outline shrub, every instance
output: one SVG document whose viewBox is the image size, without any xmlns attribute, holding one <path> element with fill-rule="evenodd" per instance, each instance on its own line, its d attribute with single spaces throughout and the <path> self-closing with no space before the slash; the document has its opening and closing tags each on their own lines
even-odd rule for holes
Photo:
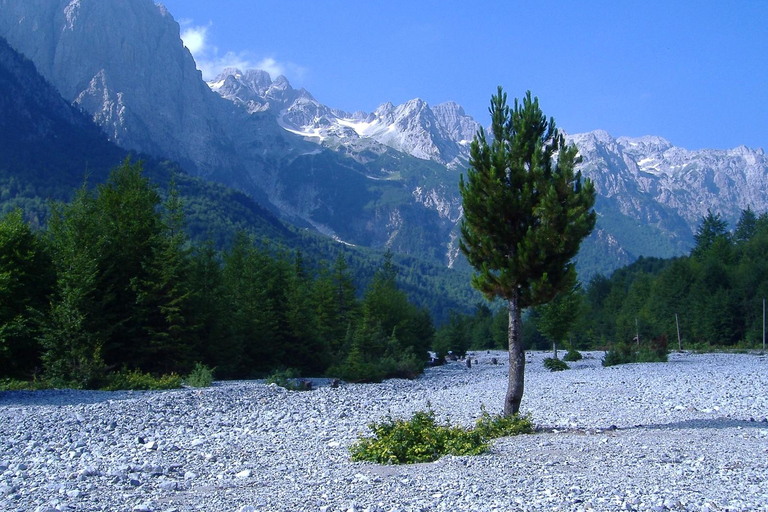
<svg viewBox="0 0 768 512">
<path fill-rule="evenodd" d="M 208 387 L 213 383 L 214 370 L 199 362 L 197 362 L 191 372 L 184 380 L 185 384 L 192 387 Z"/>
<path fill-rule="evenodd" d="M 311 389 L 304 381 L 300 380 L 300 373 L 298 370 L 291 368 L 282 370 L 278 370 L 274 372 L 266 378 L 266 384 L 274 384 L 290 391 L 303 391 Z"/>
<path fill-rule="evenodd" d="M 433 461 L 446 454 L 461 455 L 470 455 L 484 453 L 487 449 L 487 442 L 477 431 L 463 429 L 459 427 L 437 424 L 433 410 L 415 412 L 410 420 L 395 420 L 388 418 L 381 423 L 372 423 L 368 425 L 375 437 L 361 438 L 349 448 L 353 461 L 368 461 L 383 464 L 407 464 Z"/>
<path fill-rule="evenodd" d="M 489 441 L 499 437 L 530 433 L 534 431 L 532 423 L 528 416 L 522 417 L 517 415 L 510 417 L 488 414 L 483 407 L 481 416 L 473 429 L 466 429 L 456 426 L 438 424 L 431 409 L 414 413 L 410 420 L 393 420 L 390 416 L 380 423 L 372 423 L 368 425 L 373 433 L 373 437 L 361 437 L 349 448 L 352 460 L 373 462 L 381 464 L 407 464 L 433 461 L 444 455 L 477 455 L 487 451 Z"/>
<path fill-rule="evenodd" d="M 505 416 L 497 414 L 491 415 L 487 412 L 483 405 L 481 417 L 477 421 L 475 429 L 486 439 L 493 439 L 524 434 L 530 434 L 534 432 L 534 427 L 529 415 L 523 416 L 516 414 L 512 416 Z"/>
<path fill-rule="evenodd" d="M 583 358 L 582 354 L 578 351 L 574 349 L 570 349 L 563 358 L 564 361 L 573 362 L 581 360 Z"/>
<path fill-rule="evenodd" d="M 551 358 L 545 358 L 544 361 L 544 367 L 548 369 L 553 372 L 557 371 L 561 371 L 569 369 L 569 367 L 565 361 L 559 359 Z"/>
<path fill-rule="evenodd" d="M 635 344 L 617 343 L 608 351 L 603 359 L 602 364 L 605 367 L 621 364 L 648 362 L 666 362 L 668 359 L 667 340 L 665 334 L 660 337 L 652 340 L 650 346 L 644 345 L 638 348 Z"/>
<path fill-rule="evenodd" d="M 0 391 L 19 391 L 24 390 L 35 391 L 47 389 L 51 388 L 51 384 L 49 382 L 42 380 L 37 380 L 27 381 L 8 378 L 0 379 Z"/>
<path fill-rule="evenodd" d="M 119 372 L 113 372 L 108 375 L 106 379 L 106 385 L 101 388 L 106 391 L 129 390 L 163 390 L 180 388 L 182 383 L 181 377 L 174 373 L 155 377 L 148 373 L 143 373 L 137 369 L 130 371 L 125 368 Z"/>
</svg>

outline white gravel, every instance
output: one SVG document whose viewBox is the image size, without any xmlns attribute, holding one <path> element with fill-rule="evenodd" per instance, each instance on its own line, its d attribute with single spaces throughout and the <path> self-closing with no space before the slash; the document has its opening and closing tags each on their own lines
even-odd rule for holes
<svg viewBox="0 0 768 512">
<path fill-rule="evenodd" d="M 370 423 L 389 413 L 403 418 L 431 403 L 439 417 L 469 426 L 484 403 L 490 412 L 500 411 L 506 384 L 507 365 L 490 365 L 491 356 L 506 362 L 504 353 L 482 354 L 470 370 L 461 362 L 430 370 L 417 381 L 392 380 L 378 385 L 347 385 L 337 389 L 322 387 L 310 392 L 291 392 L 254 382 L 218 383 L 209 389 L 160 392 L 90 392 L 60 391 L 0 393 L 0 511 L 107 510 L 144 511 L 309 511 L 618 510 L 768 510 L 768 356 L 671 354 L 669 363 L 600 367 L 601 353 L 589 354 L 567 372 L 550 373 L 542 368 L 543 353 L 528 354 L 523 408 L 545 432 L 495 441 L 490 454 L 474 457 L 446 457 L 434 463 L 405 466 L 385 466 L 349 462 L 347 447 Z"/>
</svg>

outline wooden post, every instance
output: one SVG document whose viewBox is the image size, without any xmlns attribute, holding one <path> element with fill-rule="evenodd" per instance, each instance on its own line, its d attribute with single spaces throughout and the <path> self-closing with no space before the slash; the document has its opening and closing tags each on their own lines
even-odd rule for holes
<svg viewBox="0 0 768 512">
<path fill-rule="evenodd" d="M 678 343 L 678 348 L 679 352 L 682 352 L 681 338 L 680 334 L 679 321 L 679 317 L 677 313 L 675 314 L 676 320 L 677 331 Z"/>
<path fill-rule="evenodd" d="M 636 316 L 636 335 L 637 345 L 639 348 L 640 344 L 639 327 L 639 325 L 638 320 Z"/>
</svg>

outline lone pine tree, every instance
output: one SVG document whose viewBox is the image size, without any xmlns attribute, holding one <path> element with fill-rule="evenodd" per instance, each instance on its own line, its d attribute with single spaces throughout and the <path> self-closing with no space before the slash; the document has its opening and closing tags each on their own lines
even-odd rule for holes
<svg viewBox="0 0 768 512">
<path fill-rule="evenodd" d="M 564 136 L 556 129 L 554 119 L 547 120 L 529 90 L 521 104 L 516 99 L 512 110 L 507 106 L 505 94 L 500 86 L 497 94 L 491 98 L 492 136 L 490 144 L 482 128 L 472 143 L 467 182 L 461 175 L 460 186 L 464 211 L 461 229 L 460 248 L 476 271 L 471 283 L 489 299 L 500 297 L 508 301 L 509 327 L 509 378 L 504 410 L 505 416 L 518 413 L 523 393 L 525 359 L 521 337 L 521 309 L 546 303 L 559 292 L 573 287 L 577 276 L 572 260 L 577 253 L 581 242 L 593 229 L 596 218 L 593 208 L 595 197 L 593 184 L 573 169 L 578 161 L 576 146 L 565 144 Z"/>
</svg>

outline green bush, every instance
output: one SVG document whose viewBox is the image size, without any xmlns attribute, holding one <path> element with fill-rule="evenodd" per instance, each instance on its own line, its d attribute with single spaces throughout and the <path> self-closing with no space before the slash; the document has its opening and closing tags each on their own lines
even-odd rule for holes
<svg viewBox="0 0 768 512">
<path fill-rule="evenodd" d="M 214 370 L 199 362 L 196 362 L 195 366 L 188 376 L 184 380 L 185 384 L 192 387 L 208 387 L 213 383 Z"/>
<path fill-rule="evenodd" d="M 368 425 L 373 433 L 373 437 L 361 437 L 349 449 L 353 461 L 367 461 L 382 464 L 407 464 L 434 461 L 444 455 L 477 455 L 487 451 L 489 441 L 495 438 L 534 432 L 530 417 L 491 415 L 484 410 L 474 429 L 466 429 L 456 426 L 438 424 L 430 407 L 427 411 L 416 412 L 410 420 L 398 420 L 387 417 L 382 423 L 372 423 Z"/>
<path fill-rule="evenodd" d="M 27 381 L 8 378 L 0 379 L 0 391 L 14 391 L 27 390 L 34 391 L 46 389 L 50 389 L 52 387 L 49 382 L 42 380 L 37 380 Z"/>
<path fill-rule="evenodd" d="M 548 369 L 553 372 L 557 371 L 561 371 L 569 369 L 569 367 L 565 361 L 559 359 L 551 358 L 545 358 L 544 361 L 544 367 Z"/>
<path fill-rule="evenodd" d="M 615 344 L 606 354 L 601 364 L 606 367 L 622 364 L 652 362 L 666 362 L 668 359 L 667 343 L 666 336 L 662 336 L 651 341 L 650 345 L 642 345 L 638 348 L 636 344 L 619 343 Z"/>
<path fill-rule="evenodd" d="M 106 379 L 106 385 L 100 389 L 108 391 L 127 390 L 163 390 L 180 388 L 182 383 L 181 377 L 174 373 L 155 377 L 148 373 L 143 373 L 137 369 L 131 371 L 124 368 L 119 372 L 113 372 L 108 375 Z"/>
<path fill-rule="evenodd" d="M 573 362 L 581 360 L 583 358 L 582 354 L 578 351 L 574 349 L 570 349 L 563 358 L 564 361 Z"/>
<path fill-rule="evenodd" d="M 524 434 L 530 434 L 534 432 L 534 427 L 529 415 L 523 416 L 516 414 L 512 416 L 505 416 L 497 414 L 492 415 L 488 414 L 483 405 L 481 417 L 477 421 L 475 429 L 486 439 L 493 439 Z"/>
<path fill-rule="evenodd" d="M 471 455 L 483 453 L 487 450 L 487 443 L 478 431 L 468 430 L 453 426 L 437 424 L 433 410 L 415 412 L 411 420 L 395 420 L 388 418 L 381 423 L 372 423 L 367 426 L 373 431 L 374 437 L 361 438 L 349 448 L 352 460 L 375 462 L 381 464 L 408 464 L 434 461 L 444 454 L 463 455 Z"/>
<path fill-rule="evenodd" d="M 304 381 L 300 380 L 300 373 L 298 370 L 291 368 L 281 370 L 277 370 L 266 378 L 266 384 L 274 384 L 287 390 L 292 391 L 303 391 L 311 389 Z"/>
</svg>

